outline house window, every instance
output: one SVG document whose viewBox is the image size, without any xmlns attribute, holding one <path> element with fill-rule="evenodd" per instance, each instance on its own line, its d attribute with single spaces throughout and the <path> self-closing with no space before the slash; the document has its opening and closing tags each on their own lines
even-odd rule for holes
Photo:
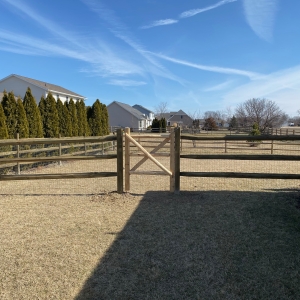
<svg viewBox="0 0 300 300">
<path fill-rule="evenodd" d="M 59 94 L 57 94 L 57 101 L 59 98 Z"/>
<path fill-rule="evenodd" d="M 66 96 L 66 101 L 68 101 L 68 96 Z"/>
<path fill-rule="evenodd" d="M 168 121 L 167 124 L 167 126 L 170 126 L 170 121 Z"/>
<path fill-rule="evenodd" d="M 181 116 L 181 120 L 183 118 L 182 114 Z"/>
</svg>

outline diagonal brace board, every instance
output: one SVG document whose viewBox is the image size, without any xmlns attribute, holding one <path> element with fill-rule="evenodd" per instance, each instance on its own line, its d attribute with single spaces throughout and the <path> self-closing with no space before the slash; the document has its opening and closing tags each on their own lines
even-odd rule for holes
<svg viewBox="0 0 300 300">
<path fill-rule="evenodd" d="M 125 137 L 131 142 L 145 154 L 147 158 L 148 158 L 152 161 L 168 175 L 172 176 L 172 172 L 171 172 L 167 169 L 159 162 L 145 149 L 129 135 L 126 133 L 125 132 Z"/>
<path fill-rule="evenodd" d="M 167 143 L 170 141 L 170 137 L 167 138 L 163 141 L 156 147 L 150 152 L 150 154 L 154 154 L 155 153 Z M 132 171 L 136 171 L 143 163 L 147 161 L 148 157 L 146 156 L 136 164 L 131 170 Z"/>
</svg>

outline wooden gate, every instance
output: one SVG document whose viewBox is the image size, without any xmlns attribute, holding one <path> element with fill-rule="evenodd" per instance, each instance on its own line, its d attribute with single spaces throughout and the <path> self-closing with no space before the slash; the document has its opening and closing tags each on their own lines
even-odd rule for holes
<svg viewBox="0 0 300 300">
<path fill-rule="evenodd" d="M 157 146 L 150 151 L 147 151 L 135 138 L 152 138 L 158 137 L 157 135 L 147 135 L 131 136 L 130 132 L 130 128 L 125 128 L 125 191 L 130 191 L 130 175 L 164 175 L 170 177 L 170 192 L 178 193 L 180 188 L 180 182 L 179 178 L 180 170 L 180 131 L 176 129 L 171 131 L 168 135 L 159 136 L 159 137 L 163 139 Z M 169 155 L 170 159 L 170 163 L 169 168 L 165 166 L 157 160 L 154 156 L 163 147 L 169 143 L 170 147 Z M 143 154 L 143 158 L 131 168 L 130 161 L 130 143 L 134 144 Z M 161 169 L 160 171 L 141 171 L 137 169 L 149 159 Z"/>
</svg>

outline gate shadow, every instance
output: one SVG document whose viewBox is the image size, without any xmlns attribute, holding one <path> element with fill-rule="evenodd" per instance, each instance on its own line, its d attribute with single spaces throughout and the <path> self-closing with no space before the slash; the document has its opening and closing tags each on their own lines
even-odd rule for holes
<svg viewBox="0 0 300 300">
<path fill-rule="evenodd" d="M 300 251 L 300 211 L 297 207 L 299 191 L 248 192 L 208 191 L 206 192 L 183 192 L 176 196 L 166 192 L 147 192 L 121 232 L 117 233 L 116 239 L 94 270 L 75 299 L 79 300 L 88 299 L 292 299 L 300 294 Z"/>
</svg>

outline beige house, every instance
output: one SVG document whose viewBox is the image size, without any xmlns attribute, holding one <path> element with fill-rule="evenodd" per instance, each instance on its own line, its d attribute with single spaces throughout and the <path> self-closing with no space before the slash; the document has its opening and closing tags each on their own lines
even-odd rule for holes
<svg viewBox="0 0 300 300">
<path fill-rule="evenodd" d="M 14 74 L 12 74 L 0 80 L 0 92 L 3 92 L 5 90 L 8 92 L 12 91 L 16 97 L 20 96 L 23 100 L 25 94 L 28 87 L 30 87 L 32 94 L 38 103 L 42 96 L 46 98 L 50 91 L 56 100 L 59 98 L 63 102 L 70 100 L 71 98 L 75 101 L 81 100 L 85 100 L 85 97 L 67 89 L 60 86 L 45 82 L 29 78 Z"/>
<path fill-rule="evenodd" d="M 193 124 L 193 119 L 186 114 L 183 110 L 179 110 L 178 112 L 173 112 L 161 114 L 162 115 L 157 117 L 158 119 L 165 118 L 167 123 L 167 126 L 173 126 L 175 125 L 180 127 L 183 128 L 191 127 Z"/>
</svg>

